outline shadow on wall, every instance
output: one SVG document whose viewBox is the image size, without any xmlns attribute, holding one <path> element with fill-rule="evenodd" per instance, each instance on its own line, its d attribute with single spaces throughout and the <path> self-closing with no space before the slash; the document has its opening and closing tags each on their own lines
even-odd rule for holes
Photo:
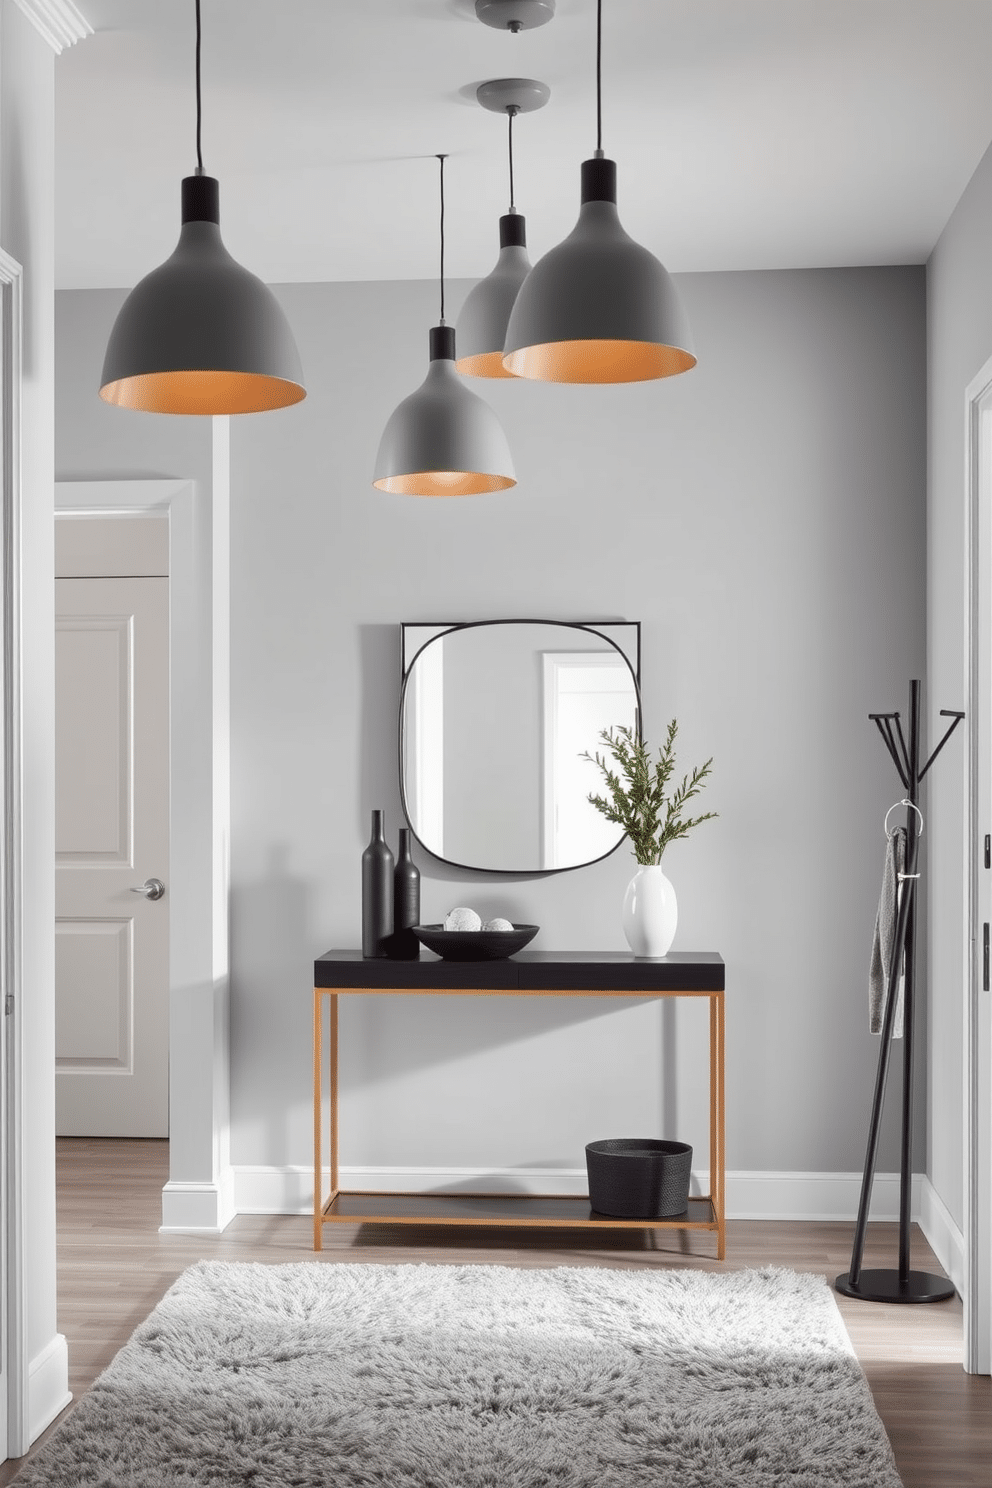
<svg viewBox="0 0 992 1488">
<path fill-rule="evenodd" d="M 397 997 L 349 997 L 341 1000 L 342 1037 L 349 1040 L 350 1060 L 343 1062 L 340 1074 L 342 1092 L 380 1082 L 389 1083 L 414 1071 L 429 1071 L 501 1048 L 506 1049 L 562 1030 L 644 1007 L 643 999 L 534 997 L 511 998 L 447 995 L 440 997 L 404 995 Z M 671 1078 L 677 1059 L 673 1048 Z M 674 1028 L 669 1042 L 674 1046 Z"/>
<path fill-rule="evenodd" d="M 398 708 L 401 682 L 399 625 L 366 624 L 358 626 L 360 658 L 360 704 L 356 716 L 359 775 L 356 805 L 359 821 L 359 834 L 363 842 L 368 840 L 372 809 L 385 809 L 387 836 L 395 853 L 398 827 L 405 823 L 400 802 L 398 746 Z"/>
<path fill-rule="evenodd" d="M 306 881 L 289 872 L 289 846 L 282 843 L 270 845 L 268 871 L 262 879 L 231 888 L 231 1030 L 232 1105 L 243 1138 L 251 1141 L 253 1151 L 268 1153 L 255 1161 L 284 1162 L 286 1152 L 292 1150 L 292 1133 L 286 1124 L 290 1114 L 280 1093 L 285 1074 L 274 1078 L 274 1063 L 282 1071 L 290 1064 L 293 1088 L 309 1092 L 311 1077 L 313 965 L 311 956 L 312 890 Z"/>
</svg>

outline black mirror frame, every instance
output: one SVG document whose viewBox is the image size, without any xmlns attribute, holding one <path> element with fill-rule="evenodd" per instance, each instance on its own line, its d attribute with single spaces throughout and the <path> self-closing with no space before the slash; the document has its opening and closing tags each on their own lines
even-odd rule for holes
<svg viewBox="0 0 992 1488">
<path fill-rule="evenodd" d="M 492 869 L 462 863 L 437 855 L 418 835 L 412 823 L 407 804 L 403 759 L 403 721 L 407 684 L 413 663 L 422 650 L 443 634 L 498 625 L 521 624 L 557 626 L 563 629 L 585 631 L 606 642 L 621 656 L 631 672 L 635 696 L 635 730 L 640 740 L 642 712 L 640 685 L 641 655 L 641 622 L 616 619 L 593 621 L 566 621 L 536 617 L 507 617 L 494 620 L 459 622 L 425 620 L 400 623 L 400 659 L 401 681 L 397 725 L 397 759 L 399 790 L 403 814 L 414 839 L 431 858 L 461 871 L 510 878 L 544 877 L 588 867 L 613 855 L 628 838 L 624 833 L 609 851 L 586 861 L 560 868 Z M 631 625 L 635 632 L 636 664 L 599 626 Z M 413 628 L 437 628 L 439 635 L 432 636 L 406 664 L 406 631 Z"/>
</svg>

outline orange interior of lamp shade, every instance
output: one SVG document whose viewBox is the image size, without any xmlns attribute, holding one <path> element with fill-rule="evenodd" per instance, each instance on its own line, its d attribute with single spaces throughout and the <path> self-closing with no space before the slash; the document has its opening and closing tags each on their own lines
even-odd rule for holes
<svg viewBox="0 0 992 1488">
<path fill-rule="evenodd" d="M 158 413 L 217 415 L 260 412 L 291 405 L 306 397 L 305 387 L 287 380 L 259 374 L 215 371 L 177 371 L 145 374 L 117 380 L 100 388 L 100 397 L 115 406 Z"/>
<path fill-rule="evenodd" d="M 696 356 L 679 348 L 647 342 L 615 340 L 580 340 L 536 345 L 519 349 L 504 356 L 504 364 L 514 375 L 544 381 L 574 383 L 610 383 L 656 379 L 689 371 L 696 363 Z"/>
<path fill-rule="evenodd" d="M 373 482 L 375 488 L 392 493 L 415 496 L 446 497 L 480 494 L 506 489 L 515 485 L 516 481 L 511 477 L 470 472 L 443 471 L 439 472 L 423 472 L 382 478 Z"/>
<path fill-rule="evenodd" d="M 457 370 L 463 374 L 489 378 L 510 378 L 515 375 L 504 366 L 502 351 L 495 351 L 459 358 L 456 362 Z"/>
</svg>

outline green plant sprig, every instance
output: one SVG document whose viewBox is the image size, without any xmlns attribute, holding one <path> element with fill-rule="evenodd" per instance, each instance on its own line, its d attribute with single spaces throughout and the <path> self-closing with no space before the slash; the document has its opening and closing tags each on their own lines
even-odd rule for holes
<svg viewBox="0 0 992 1488">
<path fill-rule="evenodd" d="M 604 775 L 608 795 L 590 794 L 587 799 L 610 821 L 622 827 L 631 840 L 636 861 L 641 865 L 657 865 L 670 842 L 686 837 L 693 828 L 719 814 L 713 811 L 694 818 L 683 819 L 682 814 L 688 802 L 698 795 L 711 770 L 712 758 L 694 768 L 667 797 L 667 789 L 675 767 L 675 741 L 677 734 L 677 720 L 673 719 L 668 726 L 666 741 L 653 765 L 648 747 L 630 728 L 622 725 L 601 731 L 599 736 L 618 766 L 615 771 L 600 752 L 584 752 L 579 756 L 596 765 Z"/>
</svg>

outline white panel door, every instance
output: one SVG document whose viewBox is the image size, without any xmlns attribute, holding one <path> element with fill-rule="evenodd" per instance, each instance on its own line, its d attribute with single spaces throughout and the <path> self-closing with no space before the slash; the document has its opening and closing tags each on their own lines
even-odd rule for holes
<svg viewBox="0 0 992 1488">
<path fill-rule="evenodd" d="M 57 1131 L 59 1135 L 157 1137 L 168 1136 L 169 944 L 169 582 L 167 578 L 61 578 L 56 580 L 56 1049 Z M 165 883 L 165 893 L 157 899 L 135 891 L 152 879 Z"/>
</svg>

